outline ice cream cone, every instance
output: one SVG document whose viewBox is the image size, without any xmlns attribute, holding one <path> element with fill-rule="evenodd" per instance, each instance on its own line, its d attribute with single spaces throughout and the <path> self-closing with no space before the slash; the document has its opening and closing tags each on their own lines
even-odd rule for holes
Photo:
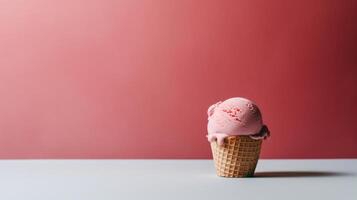
<svg viewBox="0 0 357 200">
<path fill-rule="evenodd" d="M 248 136 L 230 136 L 224 139 L 224 145 L 219 146 L 216 141 L 211 142 L 211 147 L 217 175 L 223 177 L 230 177 L 234 178 L 241 177 L 249 177 L 253 176 L 259 157 L 261 146 L 262 140 L 256 140 L 252 139 Z"/>
</svg>

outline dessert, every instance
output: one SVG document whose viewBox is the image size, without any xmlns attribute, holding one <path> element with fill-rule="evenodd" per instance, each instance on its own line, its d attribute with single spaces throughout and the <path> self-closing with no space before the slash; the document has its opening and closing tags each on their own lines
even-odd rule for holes
<svg viewBox="0 0 357 200">
<path fill-rule="evenodd" d="M 270 133 L 266 125 L 263 124 L 262 115 L 257 105 L 250 100 L 239 97 L 234 97 L 226 100 L 222 102 L 221 101 L 209 107 L 207 114 L 208 114 L 208 122 L 207 129 L 208 133 L 207 137 L 209 142 L 210 142 L 216 169 L 218 176 L 229 177 L 246 177 L 253 176 L 257 162 L 259 158 L 260 151 L 262 140 L 269 137 Z"/>
</svg>

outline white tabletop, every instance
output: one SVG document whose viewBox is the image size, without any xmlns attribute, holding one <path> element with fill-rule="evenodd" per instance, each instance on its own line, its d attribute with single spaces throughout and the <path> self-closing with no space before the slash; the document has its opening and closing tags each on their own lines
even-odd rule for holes
<svg viewBox="0 0 357 200">
<path fill-rule="evenodd" d="M 215 199 L 272 199 L 276 200 L 283 199 L 322 199 L 326 200 L 333 199 L 357 199 L 357 159 L 349 160 L 260 160 L 256 172 L 256 177 L 252 178 L 237 179 L 216 177 L 212 160 L 0 160 L 0 199 L 7 200 L 22 200 L 26 199 L 43 200 L 92 200 L 161 199 Z"/>
</svg>

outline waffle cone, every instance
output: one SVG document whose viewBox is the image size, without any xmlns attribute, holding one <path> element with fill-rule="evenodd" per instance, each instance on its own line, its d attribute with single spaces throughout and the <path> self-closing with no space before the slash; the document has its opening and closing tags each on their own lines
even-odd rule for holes
<svg viewBox="0 0 357 200">
<path fill-rule="evenodd" d="M 259 157 L 262 140 L 256 140 L 252 139 L 248 136 L 230 136 L 224 139 L 224 145 L 220 146 L 215 142 L 211 142 L 211 147 L 217 175 L 223 177 L 249 177 L 253 176 Z"/>
</svg>

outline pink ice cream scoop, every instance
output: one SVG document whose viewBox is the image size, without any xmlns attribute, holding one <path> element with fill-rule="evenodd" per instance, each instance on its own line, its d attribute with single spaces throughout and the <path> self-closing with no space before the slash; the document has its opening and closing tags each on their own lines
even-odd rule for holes
<svg viewBox="0 0 357 200">
<path fill-rule="evenodd" d="M 267 127 L 263 124 L 261 112 L 254 102 L 250 100 L 243 98 L 237 97 L 228 99 L 222 102 L 219 102 L 209 107 L 208 112 L 208 123 L 207 127 L 208 133 L 207 137 L 209 142 L 217 141 L 219 145 L 222 145 L 225 138 L 229 136 L 242 135 L 249 135 L 253 139 L 266 139 L 269 135 L 269 131 Z"/>
</svg>

